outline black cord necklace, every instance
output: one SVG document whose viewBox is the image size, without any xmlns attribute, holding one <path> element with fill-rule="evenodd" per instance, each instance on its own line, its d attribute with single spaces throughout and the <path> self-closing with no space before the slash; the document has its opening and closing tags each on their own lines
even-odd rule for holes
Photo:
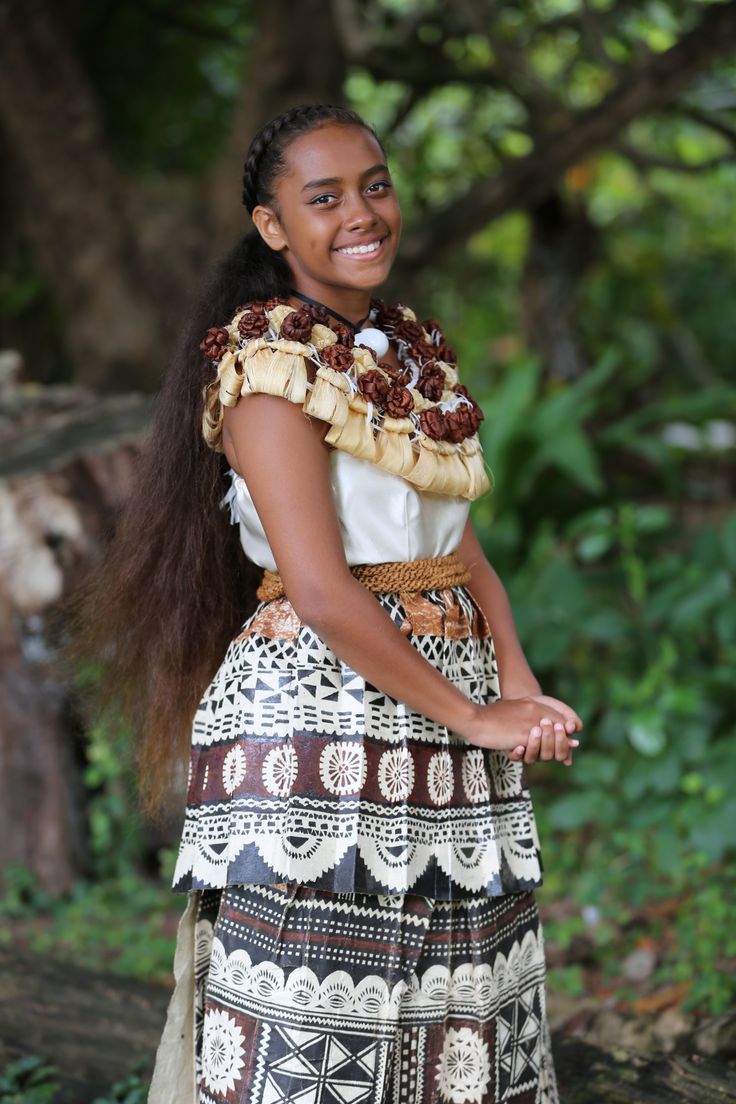
<svg viewBox="0 0 736 1104">
<path fill-rule="evenodd" d="M 291 288 L 289 293 L 305 302 L 323 308 L 331 315 L 351 328 L 355 332 L 359 331 L 362 327 L 370 318 L 370 312 L 358 322 L 354 323 L 348 319 L 322 303 Z"/>
</svg>

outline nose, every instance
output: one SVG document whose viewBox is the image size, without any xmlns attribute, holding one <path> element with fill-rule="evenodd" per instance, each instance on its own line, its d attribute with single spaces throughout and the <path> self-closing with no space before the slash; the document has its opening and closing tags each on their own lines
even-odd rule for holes
<svg viewBox="0 0 736 1104">
<path fill-rule="evenodd" d="M 349 198 L 346 207 L 345 225 L 347 229 L 359 230 L 363 228 L 369 228 L 376 224 L 378 220 L 368 198 L 360 192 Z"/>
</svg>

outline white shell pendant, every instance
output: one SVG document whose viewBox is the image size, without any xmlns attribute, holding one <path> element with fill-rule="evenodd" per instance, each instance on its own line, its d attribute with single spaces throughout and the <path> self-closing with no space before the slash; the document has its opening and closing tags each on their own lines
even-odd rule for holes
<svg viewBox="0 0 736 1104">
<path fill-rule="evenodd" d="M 368 347 L 375 353 L 378 358 L 385 356 L 389 348 L 389 341 L 386 335 L 381 331 L 375 328 L 365 328 L 356 333 L 354 340 L 355 345 Z"/>
</svg>

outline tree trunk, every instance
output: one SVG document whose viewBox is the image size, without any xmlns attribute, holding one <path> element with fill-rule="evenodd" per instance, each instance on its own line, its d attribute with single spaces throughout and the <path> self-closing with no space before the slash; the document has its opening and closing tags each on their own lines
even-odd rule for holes
<svg viewBox="0 0 736 1104">
<path fill-rule="evenodd" d="M 108 155 L 90 92 L 68 44 L 44 0 L 27 0 L 3 4 L 0 26 L 4 55 L 0 67 L 0 113 L 14 153 L 16 197 L 22 201 L 25 229 L 41 266 L 70 322 L 65 338 L 78 380 L 102 388 L 143 385 L 154 376 L 160 358 L 159 307 L 151 293 L 154 275 L 139 249 L 136 232 L 128 213 L 126 186 Z"/>
<path fill-rule="evenodd" d="M 117 507 L 127 494 L 136 446 L 149 417 L 151 402 L 140 396 L 116 396 L 101 400 L 78 389 L 51 388 L 5 400 L 7 421 L 15 428 L 1 433 L 2 459 L 0 463 L 0 651 L 3 664 L 0 679 L 0 837 L 3 841 L 3 865 L 18 864 L 31 871 L 39 886 L 53 895 L 65 893 L 79 876 L 88 873 L 86 794 L 80 773 L 86 759 L 71 705 L 71 689 L 61 685 L 54 666 L 53 620 L 58 604 L 75 578 L 89 565 Z"/>
<path fill-rule="evenodd" d="M 285 0 L 273 0 L 268 4 L 257 6 L 258 22 L 241 95 L 234 111 L 233 124 L 223 151 L 206 184 L 206 208 L 211 214 L 212 239 L 216 252 L 223 249 L 250 226 L 241 198 L 244 160 L 251 138 L 262 125 L 281 111 L 303 103 L 344 104 L 343 87 L 346 71 L 346 57 L 338 37 L 330 6 L 321 0 L 302 0 L 297 5 Z"/>
<path fill-rule="evenodd" d="M 585 268 L 597 256 L 599 233 L 582 205 L 574 210 L 566 206 L 558 194 L 552 194 L 530 211 L 531 232 L 521 282 L 521 304 L 522 324 L 530 347 L 538 353 L 549 377 L 562 381 L 575 379 L 582 375 L 586 367 L 585 355 L 579 344 L 574 321 L 578 281 Z"/>
</svg>

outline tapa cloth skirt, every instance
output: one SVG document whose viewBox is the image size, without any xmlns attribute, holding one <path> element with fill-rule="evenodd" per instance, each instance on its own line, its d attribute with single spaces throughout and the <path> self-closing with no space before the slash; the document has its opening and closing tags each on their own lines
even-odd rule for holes
<svg viewBox="0 0 736 1104">
<path fill-rule="evenodd" d="M 543 880 L 539 843 L 523 766 L 499 752 L 470 746 L 459 734 L 378 690 L 342 661 L 283 598 L 260 602 L 231 643 L 199 705 L 193 724 L 186 811 L 172 889 L 189 897 L 178 931 L 174 968 L 176 982 L 157 1056 L 148 1104 L 245 1104 L 420 1104 L 557 1104 L 544 1003 L 544 951 L 533 891 Z M 497 663 L 489 624 L 469 589 L 461 585 L 373 595 L 414 648 L 475 702 L 491 703 L 500 696 Z"/>
<path fill-rule="evenodd" d="M 495 1104 L 559 1104 L 545 1005 L 545 966 L 542 931 L 533 892 L 439 900 L 408 893 L 390 896 L 330 892 L 286 883 L 279 885 L 237 885 L 220 890 L 192 891 L 179 930 L 175 968 L 177 981 L 158 1055 L 148 1104 Z"/>
<path fill-rule="evenodd" d="M 286 596 L 260 602 L 234 639 L 199 704 L 193 724 L 186 810 L 173 881 L 176 893 L 241 884 L 293 882 L 334 892 L 393 894 L 411 892 L 441 900 L 476 893 L 492 896 L 532 889 L 542 883 L 542 865 L 534 813 L 522 763 L 511 761 L 504 753 L 472 746 L 458 733 L 374 687 L 336 655 L 310 626 L 301 622 Z M 373 596 L 414 648 L 475 703 L 489 704 L 499 697 L 498 670 L 491 631 L 482 610 L 465 584 Z"/>
</svg>

